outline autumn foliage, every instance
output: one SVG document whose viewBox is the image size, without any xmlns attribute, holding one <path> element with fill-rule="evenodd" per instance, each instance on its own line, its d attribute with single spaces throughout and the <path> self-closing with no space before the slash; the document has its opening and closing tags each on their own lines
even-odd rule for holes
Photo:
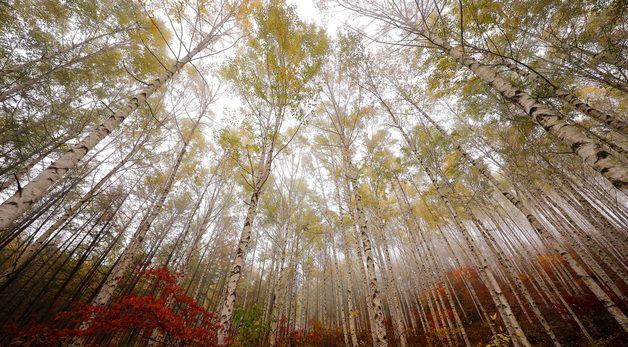
<svg viewBox="0 0 628 347">
<path fill-rule="evenodd" d="M 284 342 L 288 345 L 293 346 L 327 346 L 331 347 L 336 346 L 343 346 L 343 333 L 341 327 L 337 326 L 326 326 L 317 320 L 311 320 L 308 330 L 307 332 L 302 329 L 297 329 L 289 334 L 289 341 Z"/>
<path fill-rule="evenodd" d="M 79 303 L 75 305 L 73 310 L 58 313 L 51 321 L 43 324 L 30 324 L 20 329 L 15 325 L 8 326 L 5 331 L 13 336 L 13 342 L 19 344 L 30 344 L 46 346 L 67 342 L 77 337 L 83 337 L 95 344 L 99 344 L 107 338 L 115 339 L 116 334 L 134 336 L 139 335 L 156 339 L 167 345 L 215 346 L 217 323 L 214 315 L 208 312 L 190 297 L 185 295 L 178 283 L 180 275 L 171 273 L 164 267 L 140 271 L 139 274 L 149 290 L 144 294 L 129 294 L 124 296 L 117 302 L 108 307 Z M 90 322 L 89 327 L 80 328 L 84 322 Z"/>
</svg>

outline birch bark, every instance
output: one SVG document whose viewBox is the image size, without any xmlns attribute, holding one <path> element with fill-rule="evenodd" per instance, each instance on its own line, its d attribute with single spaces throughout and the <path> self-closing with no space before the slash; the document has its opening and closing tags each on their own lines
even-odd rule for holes
<svg viewBox="0 0 628 347">
<path fill-rule="evenodd" d="M 4 233 L 10 225 L 42 198 L 53 184 L 63 178 L 67 172 L 76 166 L 82 158 L 105 138 L 119 127 L 123 121 L 142 105 L 161 87 L 167 82 L 199 53 L 215 41 L 218 37 L 216 31 L 212 31 L 202 39 L 197 46 L 160 76 L 143 88 L 136 94 L 121 108 L 108 118 L 82 140 L 44 170 L 20 190 L 0 205 L 0 233 Z M 214 28 L 219 28 L 229 19 L 231 15 L 225 15 Z"/>
</svg>

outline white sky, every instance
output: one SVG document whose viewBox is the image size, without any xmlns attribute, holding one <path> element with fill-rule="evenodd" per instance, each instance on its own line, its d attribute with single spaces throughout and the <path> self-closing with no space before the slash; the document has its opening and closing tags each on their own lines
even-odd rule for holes
<svg viewBox="0 0 628 347">
<path fill-rule="evenodd" d="M 321 10 L 316 4 L 316 0 L 286 0 L 287 5 L 296 6 L 297 14 L 300 19 L 308 23 L 314 23 L 325 29 L 329 37 L 335 37 L 338 30 L 344 27 L 344 22 L 350 18 L 349 14 L 346 10 L 333 7 L 330 3 L 325 10 Z M 240 105 L 238 103 L 236 98 L 229 96 L 227 92 L 226 95 L 222 95 L 211 107 L 216 114 L 213 117 L 211 122 L 214 125 L 222 125 L 227 124 L 229 119 L 233 117 Z M 227 56 L 222 54 L 220 59 L 224 59 Z M 228 88 L 226 84 L 222 84 L 224 88 Z M 215 129 L 208 131 L 211 133 Z M 222 129 L 222 126 L 217 127 Z"/>
<path fill-rule="evenodd" d="M 318 8 L 313 0 L 287 0 L 287 4 L 296 6 L 297 13 L 302 20 L 309 23 L 313 22 L 326 29 L 329 36 L 334 36 L 339 28 L 343 26 L 343 20 L 347 17 L 346 12 L 335 10 L 331 7 L 325 11 L 322 11 Z"/>
</svg>

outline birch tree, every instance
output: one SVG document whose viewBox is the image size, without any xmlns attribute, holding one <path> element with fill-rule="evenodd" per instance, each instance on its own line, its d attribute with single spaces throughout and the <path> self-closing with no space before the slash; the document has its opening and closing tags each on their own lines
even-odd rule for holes
<svg viewBox="0 0 628 347">
<path fill-rule="evenodd" d="M 297 18 L 293 8 L 288 7 L 281 1 L 272 1 L 255 8 L 252 14 L 252 26 L 249 38 L 239 55 L 234 61 L 225 67 L 224 76 L 233 83 L 235 89 L 246 105 L 242 111 L 247 118 L 244 125 L 248 141 L 242 145 L 237 137 L 232 136 L 224 139 L 232 144 L 239 142 L 241 147 L 239 155 L 243 168 L 242 179 L 250 196 L 247 203 L 248 207 L 237 249 L 234 256 L 220 315 L 221 330 L 218 335 L 218 340 L 221 345 L 226 341 L 234 311 L 237 287 L 240 280 L 246 254 L 251 237 L 259 200 L 263 188 L 270 176 L 273 160 L 289 143 L 296 134 L 300 125 L 284 134 L 286 124 L 289 118 L 295 120 L 298 124 L 304 121 L 310 111 L 308 105 L 316 92 L 314 79 L 320 68 L 327 46 L 325 34 L 312 25 L 306 25 Z"/>
<path fill-rule="evenodd" d="M 237 7 L 216 4 L 218 13 L 209 31 L 200 35 L 202 39 L 188 52 L 182 57 L 174 58 L 175 62 L 160 75 L 142 88 L 135 94 L 130 97 L 128 101 L 85 137 L 23 187 L 0 205 L 0 231 L 5 231 L 24 213 L 34 204 L 42 198 L 53 184 L 64 177 L 71 169 L 75 167 L 84 156 L 105 138 L 119 127 L 123 121 L 141 106 L 158 90 L 166 83 L 198 54 L 221 38 L 228 30 L 228 23 Z"/>
</svg>

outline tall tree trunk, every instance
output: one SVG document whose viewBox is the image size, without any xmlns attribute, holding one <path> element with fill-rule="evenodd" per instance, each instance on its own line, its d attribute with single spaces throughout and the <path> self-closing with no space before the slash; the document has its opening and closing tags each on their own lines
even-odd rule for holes
<svg viewBox="0 0 628 347">
<path fill-rule="evenodd" d="M 484 65 L 474 58 L 466 54 L 462 48 L 453 46 L 412 23 L 406 23 L 416 35 L 425 38 L 450 57 L 460 64 L 468 68 L 473 72 L 486 84 L 494 88 L 508 100 L 521 107 L 527 115 L 548 132 L 557 137 L 588 164 L 614 185 L 618 189 L 628 194 L 628 165 L 624 164 L 621 159 L 605 150 L 603 144 L 592 138 L 579 127 L 571 124 L 564 120 L 557 112 L 536 100 L 526 93 L 518 89 L 508 81 L 501 77 L 495 68 Z"/>
<path fill-rule="evenodd" d="M 382 240 L 383 242 L 382 247 L 384 255 L 384 261 L 390 278 L 386 280 L 387 285 L 388 297 L 393 299 L 389 301 L 389 306 L 391 306 L 391 315 L 393 315 L 397 332 L 399 336 L 399 343 L 401 347 L 406 347 L 407 343 L 406 328 L 404 324 L 402 311 L 401 310 L 401 304 L 397 289 L 397 278 L 393 269 L 391 256 L 390 255 L 389 247 L 387 239 L 385 235 L 384 226 L 380 224 L 380 229 L 382 233 Z"/>
<path fill-rule="evenodd" d="M 535 71 L 529 71 L 519 68 L 516 63 L 504 58 L 503 62 L 509 69 L 529 82 L 535 83 L 548 88 L 559 98 L 580 112 L 608 126 L 623 135 L 628 135 L 628 123 L 620 118 L 593 107 L 588 104 L 569 92 L 555 85 Z"/>
<path fill-rule="evenodd" d="M 334 275 L 336 278 L 335 292 L 335 296 L 337 299 L 337 304 L 340 308 L 340 317 L 342 325 L 344 342 L 345 342 L 345 346 L 350 347 L 349 337 L 351 333 L 351 339 L 353 344 L 353 334 L 355 334 L 354 327 L 349 333 L 347 330 L 347 318 L 346 316 L 342 290 L 343 276 L 341 276 L 341 271 L 338 265 L 337 255 L 335 241 L 332 235 L 331 240 L 331 244 L 333 264 L 333 268 L 332 268 Z M 353 319 L 351 316 L 352 312 L 349 312 L 349 320 Z M 355 346 L 357 346 L 357 340 Z"/>
<path fill-rule="evenodd" d="M 257 188 L 252 194 L 249 201 L 247 214 L 246 216 L 231 270 L 229 274 L 225 296 L 220 315 L 220 325 L 218 335 L 218 344 L 223 345 L 226 343 L 230 328 L 235 306 L 236 292 L 239 281 L 241 277 L 241 273 L 244 267 L 245 256 L 252 234 L 253 223 L 256 215 L 260 192 Z"/>
<path fill-rule="evenodd" d="M 353 281 L 350 260 L 350 256 L 348 244 L 345 233 L 342 231 L 342 238 L 343 250 L 347 264 L 346 275 L 347 291 L 346 289 L 347 296 L 349 327 L 351 335 L 351 342 L 353 347 L 357 347 L 359 345 L 358 341 L 356 325 L 356 318 L 358 314 L 358 310 L 354 308 L 353 297 Z"/>
<path fill-rule="evenodd" d="M 379 347 L 388 346 L 386 329 L 384 323 L 384 315 L 382 303 L 378 286 L 378 282 L 375 271 L 375 264 L 373 258 L 372 247 L 368 232 L 368 224 L 362 203 L 362 196 L 357 192 L 358 187 L 357 180 L 352 176 L 350 178 L 356 220 L 361 240 L 361 244 L 366 260 L 366 267 L 368 279 L 369 299 L 372 305 L 374 313 L 374 324 L 377 341 L 375 346 Z"/>
<path fill-rule="evenodd" d="M 143 88 L 136 94 L 120 109 L 101 124 L 82 140 L 44 170 L 19 191 L 0 205 L 0 233 L 4 233 L 21 215 L 30 209 L 33 204 L 40 200 L 54 183 L 62 179 L 69 170 L 75 167 L 84 156 L 106 137 L 120 126 L 124 120 L 136 110 L 139 106 L 144 104 L 156 91 L 168 81 L 188 63 L 201 51 L 209 46 L 217 37 L 216 32 L 212 31 L 192 50 L 184 57 L 178 61 L 162 75 Z M 218 25 L 224 24 L 230 16 L 223 17 Z"/>
</svg>

